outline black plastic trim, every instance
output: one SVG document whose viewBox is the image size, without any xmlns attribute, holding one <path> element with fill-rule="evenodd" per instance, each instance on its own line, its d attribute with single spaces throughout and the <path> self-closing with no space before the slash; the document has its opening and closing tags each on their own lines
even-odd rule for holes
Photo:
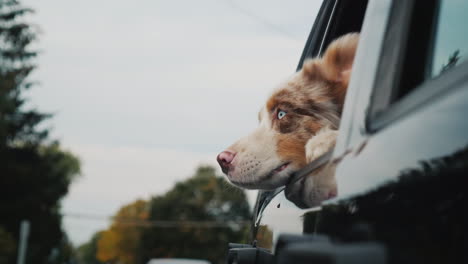
<svg viewBox="0 0 468 264">
<path fill-rule="evenodd" d="M 322 45 L 330 22 L 338 0 L 324 0 L 316 18 L 308 38 L 300 59 L 296 70 L 299 71 L 302 67 L 303 63 L 306 58 L 313 57 L 320 55 Z"/>
</svg>

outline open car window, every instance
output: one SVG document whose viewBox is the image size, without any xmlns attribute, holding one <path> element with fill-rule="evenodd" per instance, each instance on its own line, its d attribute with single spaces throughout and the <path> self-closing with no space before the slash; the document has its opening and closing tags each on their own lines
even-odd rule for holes
<svg viewBox="0 0 468 264">
<path fill-rule="evenodd" d="M 329 0 L 324 2 L 305 47 L 298 65 L 298 70 L 300 70 L 305 59 L 322 55 L 328 45 L 334 40 L 343 35 L 353 32 L 360 32 L 367 6 L 368 0 Z M 257 242 L 257 247 L 273 250 L 277 236 L 282 232 L 294 233 L 302 231 L 302 221 L 300 215 L 303 215 L 304 210 L 299 208 L 297 203 L 293 203 L 286 197 L 286 193 L 282 186 L 279 190 L 271 191 L 260 191 L 255 209 L 256 215 L 254 233 L 254 238 Z M 320 165 L 323 160 L 328 161 L 331 156 L 331 152 L 327 152 L 317 164 L 313 162 L 305 167 L 304 171 L 300 171 L 295 176 L 300 176 L 305 173 L 308 169 L 313 169 L 315 165 Z M 298 215 L 297 219 L 291 218 L 291 215 Z M 283 221 L 286 217 L 289 221 Z"/>
</svg>

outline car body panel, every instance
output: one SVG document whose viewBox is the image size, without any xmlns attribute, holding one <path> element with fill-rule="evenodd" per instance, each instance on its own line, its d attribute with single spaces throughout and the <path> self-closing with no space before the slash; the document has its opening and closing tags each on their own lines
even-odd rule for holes
<svg viewBox="0 0 468 264">
<path fill-rule="evenodd" d="M 342 118 L 340 125 L 340 132 L 334 152 L 335 158 L 340 156 L 347 152 L 351 146 L 360 144 L 365 140 L 361 132 L 365 130 L 366 115 L 366 111 L 372 92 L 376 74 L 377 73 L 382 46 L 384 39 L 392 1 L 390 0 L 381 0 L 373 1 L 369 1 L 366 14 L 360 35 L 360 39 L 356 55 L 352 73 L 345 101 Z"/>
</svg>

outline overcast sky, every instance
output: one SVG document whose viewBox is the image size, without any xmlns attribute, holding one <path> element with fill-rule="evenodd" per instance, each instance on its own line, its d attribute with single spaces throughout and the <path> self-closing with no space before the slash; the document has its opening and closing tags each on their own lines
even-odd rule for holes
<svg viewBox="0 0 468 264">
<path fill-rule="evenodd" d="M 54 1 L 50 0 L 23 0 L 24 4 L 37 10 L 29 20 L 40 26 L 42 33 L 37 47 L 41 52 L 38 62 L 39 68 L 31 77 L 41 83 L 29 92 L 30 106 L 56 114 L 46 125 L 52 127 L 52 137 L 60 140 L 65 148 L 78 155 L 82 162 L 83 176 L 72 185 L 69 195 L 63 200 L 63 212 L 71 215 L 64 218 L 65 228 L 73 243 L 77 245 L 87 241 L 93 233 L 108 226 L 108 221 L 73 218 L 73 214 L 111 216 L 122 206 L 139 198 L 147 199 L 152 195 L 163 194 L 176 182 L 191 176 L 199 164 L 215 164 L 216 154 L 256 126 L 258 110 L 274 87 L 294 71 L 321 1 L 317 0 L 261 0 L 257 1 L 239 0 L 160 1 L 152 0 L 123 1 L 109 0 Z"/>
</svg>

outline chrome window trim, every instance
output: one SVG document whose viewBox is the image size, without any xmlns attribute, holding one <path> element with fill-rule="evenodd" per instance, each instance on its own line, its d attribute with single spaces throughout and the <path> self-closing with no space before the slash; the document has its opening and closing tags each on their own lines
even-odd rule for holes
<svg viewBox="0 0 468 264">
<path fill-rule="evenodd" d="M 337 5 L 340 0 L 336 0 L 332 9 L 331 14 L 328 20 L 327 25 L 325 29 L 324 35 L 323 35 L 318 54 L 322 54 L 323 49 L 324 45 L 324 43 L 328 35 L 330 27 L 331 22 L 335 14 L 335 12 Z"/>
</svg>

